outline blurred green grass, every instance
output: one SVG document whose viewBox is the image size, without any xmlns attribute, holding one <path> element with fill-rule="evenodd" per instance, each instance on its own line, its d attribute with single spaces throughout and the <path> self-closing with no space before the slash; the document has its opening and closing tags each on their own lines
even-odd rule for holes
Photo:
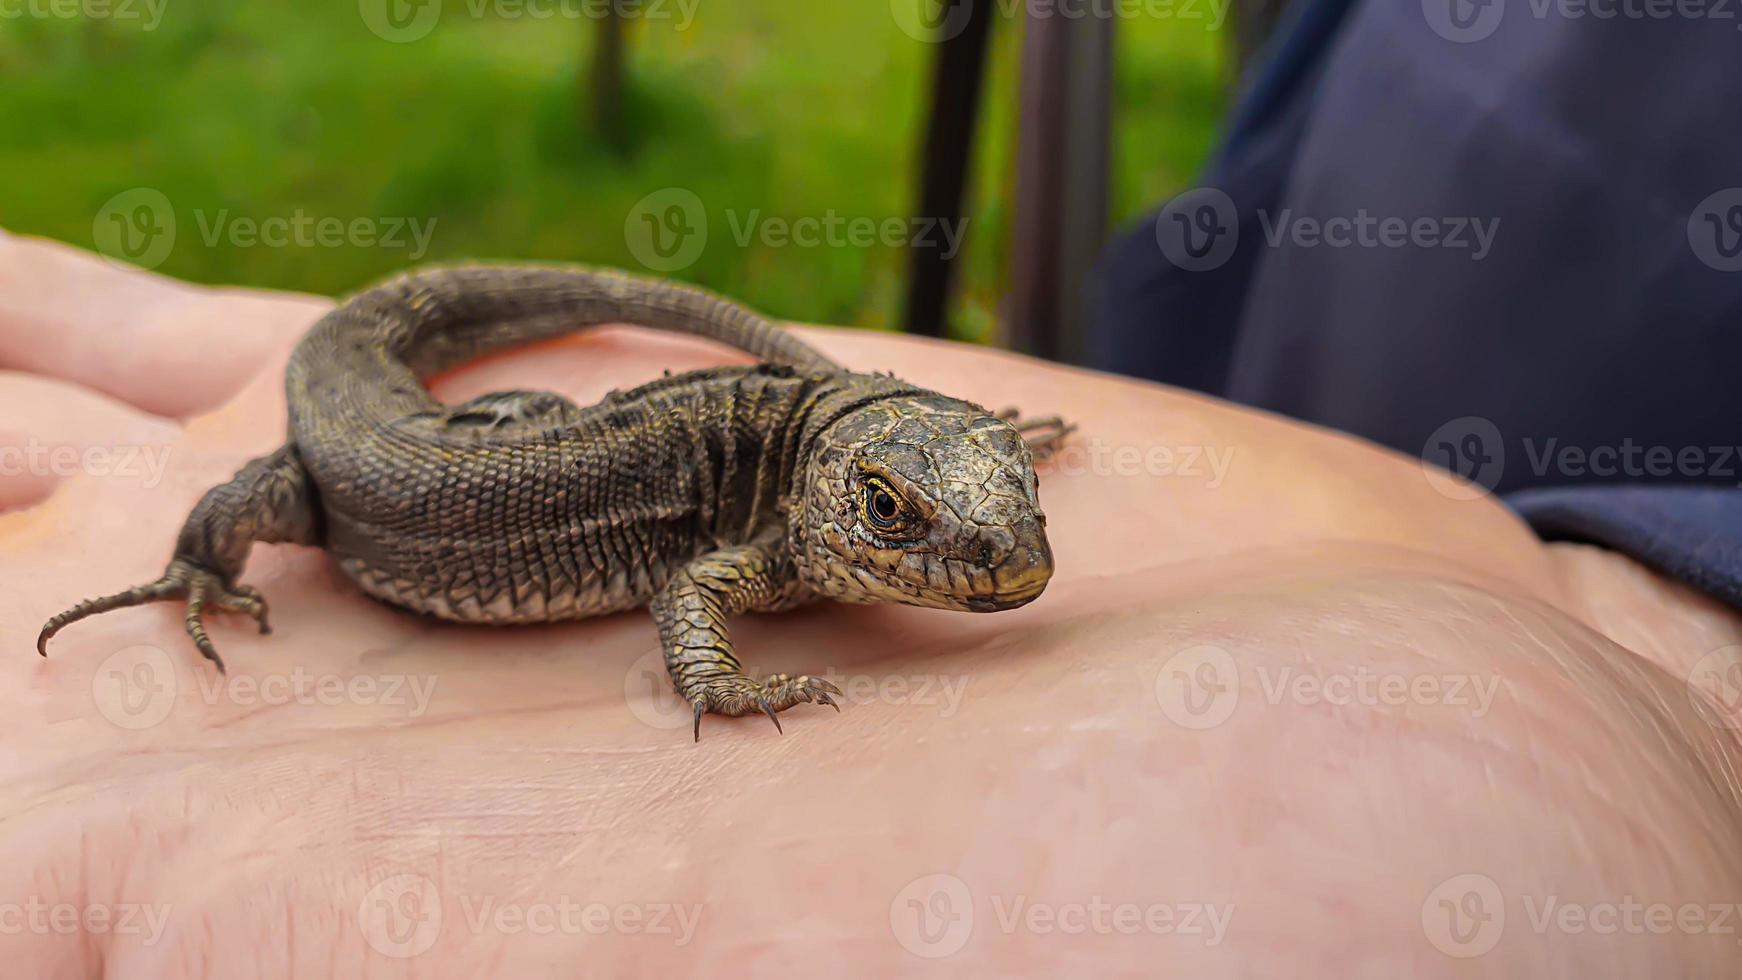
<svg viewBox="0 0 1742 980">
<path fill-rule="evenodd" d="M 25 16 L 0 22 L 0 227 L 93 247 L 93 221 L 113 195 L 140 186 L 162 191 L 174 208 L 179 235 L 159 271 L 189 280 L 338 294 L 412 263 L 411 247 L 208 244 L 201 229 L 219 218 L 400 218 L 435 223 L 427 260 L 530 257 L 638 267 L 625 239 L 624 220 L 645 194 L 674 185 L 696 192 L 707 209 L 711 236 L 697 263 L 677 273 L 785 318 L 886 327 L 899 321 L 906 254 L 891 245 L 806 247 L 735 241 L 727 215 L 888 217 L 911 214 L 933 48 L 901 32 L 888 3 L 699 2 L 693 21 L 633 19 L 628 26 L 630 152 L 620 157 L 599 145 L 579 106 L 596 24 L 586 19 L 473 16 L 475 0 L 447 0 L 432 32 L 411 43 L 389 43 L 366 27 L 356 2 L 163 0 L 161 23 L 147 31 L 136 21 Z M 1201 21 L 1137 17 L 1117 23 L 1113 218 L 1126 222 L 1188 183 L 1210 146 L 1226 95 L 1222 37 Z M 970 221 L 954 320 L 963 337 L 988 338 L 1005 269 L 1013 163 L 1018 23 L 999 18 L 972 181 Z"/>
</svg>

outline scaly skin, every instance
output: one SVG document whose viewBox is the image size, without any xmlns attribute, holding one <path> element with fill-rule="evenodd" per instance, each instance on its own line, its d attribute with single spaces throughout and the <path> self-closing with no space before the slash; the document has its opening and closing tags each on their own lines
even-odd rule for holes
<svg viewBox="0 0 1742 980">
<path fill-rule="evenodd" d="M 207 608 L 247 613 L 267 631 L 266 600 L 237 579 L 256 540 L 322 546 L 368 594 L 401 607 L 455 621 L 506 624 L 581 618 L 648 605 L 655 619 L 673 684 L 694 709 L 697 738 L 702 714 L 776 713 L 800 702 L 832 704 L 839 690 L 817 677 L 747 677 L 734 652 L 725 619 L 739 612 L 782 609 L 818 597 L 989 612 L 1024 605 L 1043 591 L 1053 566 L 1037 499 L 1033 457 L 1069 432 L 1057 419 L 1017 426 L 985 409 L 883 376 L 851 373 L 753 312 L 694 288 L 581 268 L 464 266 L 409 273 L 354 297 L 313 326 L 286 369 L 291 439 L 203 497 L 185 523 L 168 571 L 153 583 L 83 603 L 47 621 L 38 652 L 60 628 L 92 614 L 161 599 L 185 599 L 187 630 L 204 657 L 224 667 L 203 626 Z M 508 347 L 614 321 L 691 333 L 741 348 L 765 363 L 673 375 L 582 409 L 549 392 L 501 392 L 449 407 L 431 397 L 422 380 L 459 362 Z"/>
</svg>

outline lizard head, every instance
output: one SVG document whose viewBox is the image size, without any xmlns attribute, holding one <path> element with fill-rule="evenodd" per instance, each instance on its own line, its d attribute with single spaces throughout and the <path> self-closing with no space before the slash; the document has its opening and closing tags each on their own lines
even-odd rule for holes
<svg viewBox="0 0 1742 980">
<path fill-rule="evenodd" d="M 1041 595 L 1053 567 L 1031 454 L 1016 428 L 975 405 L 935 394 L 914 394 L 880 400 L 847 411 L 822 429 L 798 478 L 797 499 L 788 512 L 796 565 L 803 581 L 823 594 L 850 602 L 889 602 L 970 611 L 994 611 L 1019 607 Z"/>
</svg>

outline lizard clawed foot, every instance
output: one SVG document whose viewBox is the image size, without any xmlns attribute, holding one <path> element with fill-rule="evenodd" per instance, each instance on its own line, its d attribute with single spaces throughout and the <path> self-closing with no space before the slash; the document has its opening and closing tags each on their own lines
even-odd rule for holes
<svg viewBox="0 0 1742 980">
<path fill-rule="evenodd" d="M 166 599 L 186 599 L 185 627 L 203 656 L 224 673 L 225 667 L 205 631 L 204 614 L 207 608 L 245 613 L 255 620 L 261 633 L 270 633 L 267 603 L 258 591 L 246 585 L 230 585 L 221 576 L 185 559 L 176 558 L 161 578 L 151 583 L 108 596 L 88 600 L 51 618 L 42 629 L 37 642 L 38 653 L 46 657 L 48 640 L 67 625 L 100 613 Z"/>
<path fill-rule="evenodd" d="M 1069 435 L 1077 430 L 1077 425 L 1066 422 L 1057 415 L 1033 419 L 1023 419 L 1018 409 L 1011 407 L 1000 410 L 995 417 L 1011 423 L 1023 437 L 1036 461 L 1042 461 L 1052 455 Z"/>
<path fill-rule="evenodd" d="M 694 713 L 694 737 L 698 742 L 701 719 L 705 713 L 739 716 L 760 712 L 766 714 L 783 733 L 777 714 L 800 702 L 830 705 L 840 710 L 833 697 L 844 697 L 843 692 L 834 684 L 821 678 L 804 675 L 795 678 L 785 674 L 774 674 L 760 684 L 742 673 L 709 682 L 700 692 L 700 699 L 692 701 Z"/>
</svg>

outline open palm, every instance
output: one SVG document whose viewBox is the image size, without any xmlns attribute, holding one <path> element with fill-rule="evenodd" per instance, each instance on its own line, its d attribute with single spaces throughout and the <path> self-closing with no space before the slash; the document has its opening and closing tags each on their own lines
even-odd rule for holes
<svg viewBox="0 0 1742 980">
<path fill-rule="evenodd" d="M 315 549 L 257 545 L 243 579 L 270 598 L 275 632 L 264 637 L 242 616 L 215 617 L 210 630 L 231 671 L 220 678 L 191 649 L 176 602 L 114 612 L 68 627 L 41 661 L 33 651 L 41 620 L 80 599 L 157 576 L 182 519 L 204 490 L 284 440 L 282 369 L 290 348 L 328 300 L 188 287 L 49 244 L 0 239 L 0 530 L 6 582 L 0 664 L 0 961 L 28 976 L 508 976 L 715 973 L 1317 975 L 1718 975 L 1736 964 L 1736 937 L 1707 929 L 1581 931 L 1541 909 L 1638 902 L 1709 906 L 1742 898 L 1735 717 L 1703 707 L 1692 682 L 1707 654 L 1739 640 L 1732 617 L 1606 554 L 1542 546 L 1499 505 L 1418 464 L 1354 440 L 1175 391 L 968 347 L 833 329 L 806 336 L 837 359 L 990 405 L 1067 415 L 1082 428 L 1040 477 L 1058 571 L 1042 599 L 994 616 L 825 603 L 734 627 L 747 669 L 825 675 L 845 691 L 842 712 L 800 707 L 778 735 L 764 718 L 713 719 L 694 745 L 688 709 L 668 690 L 651 621 L 639 614 L 532 628 L 462 627 L 419 618 L 367 600 Z M 547 388 L 585 404 L 613 388 L 738 357 L 707 344 L 614 327 L 469 366 L 434 386 L 450 402 L 506 388 Z"/>
</svg>

